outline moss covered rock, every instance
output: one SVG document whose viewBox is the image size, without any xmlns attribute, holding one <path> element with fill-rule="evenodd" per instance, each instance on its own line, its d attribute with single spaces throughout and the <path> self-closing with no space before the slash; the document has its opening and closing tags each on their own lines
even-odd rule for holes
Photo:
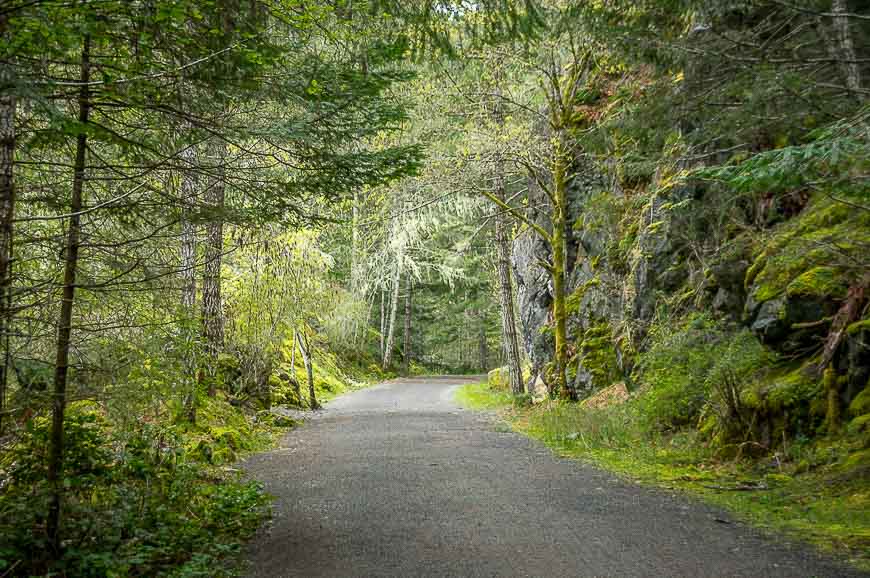
<svg viewBox="0 0 870 578">
<path fill-rule="evenodd" d="M 870 414 L 870 387 L 867 387 L 853 399 L 849 407 L 849 413 L 853 416 L 858 417 Z"/>
<path fill-rule="evenodd" d="M 836 312 L 856 274 L 852 260 L 870 240 L 870 214 L 864 211 L 854 211 L 848 206 L 823 197 L 815 198 L 803 213 L 777 229 L 763 245 L 746 274 L 745 285 L 748 295 L 745 307 L 746 322 L 763 342 L 779 351 L 791 353 L 805 351 L 819 344 L 830 329 L 830 319 Z"/>
<path fill-rule="evenodd" d="M 488 374 L 488 378 L 487 380 L 489 385 L 492 389 L 505 390 L 510 388 L 510 379 L 508 367 L 506 366 L 491 370 Z"/>
</svg>

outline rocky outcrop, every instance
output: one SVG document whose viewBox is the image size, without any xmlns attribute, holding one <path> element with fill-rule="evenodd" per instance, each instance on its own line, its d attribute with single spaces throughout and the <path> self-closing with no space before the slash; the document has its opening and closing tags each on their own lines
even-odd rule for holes
<svg viewBox="0 0 870 578">
<path fill-rule="evenodd" d="M 545 242 L 529 231 L 525 231 L 517 237 L 513 244 L 512 263 L 516 282 L 522 341 L 531 364 L 531 377 L 525 388 L 530 392 L 532 383 L 543 370 L 545 364 L 552 360 L 553 342 L 552 335 L 545 330 L 551 317 L 552 289 L 548 273 L 539 263 L 550 260 L 550 253 Z"/>
</svg>

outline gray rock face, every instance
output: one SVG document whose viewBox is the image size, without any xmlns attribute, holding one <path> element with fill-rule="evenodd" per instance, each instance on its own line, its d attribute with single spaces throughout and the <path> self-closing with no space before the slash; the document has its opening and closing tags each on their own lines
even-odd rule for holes
<svg viewBox="0 0 870 578">
<path fill-rule="evenodd" d="M 832 301 L 816 297 L 790 297 L 783 295 L 759 304 L 751 293 L 745 304 L 746 316 L 746 323 L 762 343 L 781 353 L 790 354 L 806 352 L 821 346 L 830 326 L 828 319 L 836 312 L 836 305 Z"/>
<path fill-rule="evenodd" d="M 516 238 L 513 244 L 512 262 L 517 288 L 522 341 L 532 365 L 531 374 L 532 384 L 543 367 L 552 358 L 553 344 L 549 333 L 543 331 L 549 319 L 552 302 L 552 288 L 548 272 L 539 263 L 550 260 L 550 253 L 546 244 L 532 232 L 527 230 Z"/>
</svg>

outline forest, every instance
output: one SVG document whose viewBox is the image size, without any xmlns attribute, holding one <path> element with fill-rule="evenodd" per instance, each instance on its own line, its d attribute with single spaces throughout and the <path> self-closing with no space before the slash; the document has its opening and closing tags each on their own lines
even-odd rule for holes
<svg viewBox="0 0 870 578">
<path fill-rule="evenodd" d="M 0 3 L 0 576 L 222 576 L 237 573 L 233 561 L 269 513 L 269 496 L 235 466 L 242 457 L 268 448 L 309 413 L 340 394 L 403 375 L 489 373 L 485 383 L 463 390 L 467 405 L 500 408 L 521 432 L 612 469 L 709 493 L 727 480 L 750 492 L 718 492 L 751 520 L 767 519 L 866 568 L 870 559 L 870 1 L 848 0 L 5 0 Z"/>
</svg>

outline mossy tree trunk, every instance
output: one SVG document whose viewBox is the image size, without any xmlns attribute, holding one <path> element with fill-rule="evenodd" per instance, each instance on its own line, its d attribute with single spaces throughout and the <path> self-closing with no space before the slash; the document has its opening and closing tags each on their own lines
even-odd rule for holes
<svg viewBox="0 0 870 578">
<path fill-rule="evenodd" d="M 579 89 L 584 85 L 594 63 L 591 58 L 591 49 L 581 47 L 580 39 L 571 36 L 571 60 L 567 63 L 561 63 L 553 52 L 545 64 L 537 66 L 547 104 L 546 120 L 549 126 L 549 143 L 551 148 L 546 152 L 549 164 L 549 179 L 541 176 L 545 170 L 528 159 L 519 161 L 545 194 L 550 204 L 549 229 L 495 194 L 483 191 L 485 196 L 526 225 L 548 244 L 552 255 L 552 262 L 545 265 L 550 275 L 553 287 L 553 307 L 555 379 L 549 385 L 551 393 L 557 393 L 566 400 L 577 397 L 567 381 L 567 327 L 566 296 L 568 214 L 568 188 L 573 176 L 576 137 L 571 133 L 578 123 L 575 109 Z"/>
</svg>

